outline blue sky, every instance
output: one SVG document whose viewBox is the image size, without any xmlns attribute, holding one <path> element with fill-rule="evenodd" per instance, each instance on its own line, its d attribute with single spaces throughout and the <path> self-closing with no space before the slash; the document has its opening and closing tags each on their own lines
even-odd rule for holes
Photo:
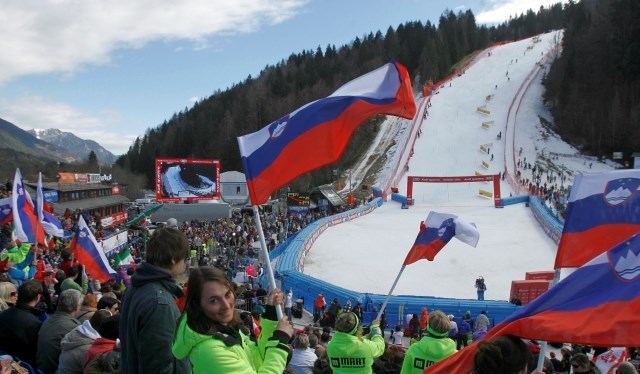
<svg viewBox="0 0 640 374">
<path fill-rule="evenodd" d="M 478 23 L 499 23 L 514 15 L 558 2 L 550 0 L 286 0 L 181 0 L 115 0 L 107 2 L 63 0 L 0 0 L 0 117 L 26 130 L 53 128 L 70 131 L 83 138 L 95 140 L 115 154 L 125 153 L 137 136 L 169 119 L 175 113 L 192 106 L 194 102 L 242 81 L 250 75 L 255 77 L 266 65 L 274 65 L 291 54 L 332 44 L 338 47 L 370 32 L 383 31 L 408 21 L 436 22 L 444 10 L 473 10 Z"/>
</svg>

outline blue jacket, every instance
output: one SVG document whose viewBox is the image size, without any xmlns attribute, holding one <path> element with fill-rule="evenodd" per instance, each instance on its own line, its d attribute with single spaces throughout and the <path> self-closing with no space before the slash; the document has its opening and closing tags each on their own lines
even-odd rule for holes
<svg viewBox="0 0 640 374">
<path fill-rule="evenodd" d="M 465 335 L 471 332 L 471 328 L 468 322 L 467 322 L 461 318 L 455 318 L 455 320 L 458 326 L 458 334 L 461 335 Z"/>
</svg>

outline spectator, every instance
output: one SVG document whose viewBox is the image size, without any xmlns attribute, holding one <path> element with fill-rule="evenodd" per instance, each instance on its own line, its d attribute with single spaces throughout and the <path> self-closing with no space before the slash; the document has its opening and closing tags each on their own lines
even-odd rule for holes
<svg viewBox="0 0 640 374">
<path fill-rule="evenodd" d="M 374 359 L 380 356 L 384 353 L 385 345 L 379 325 L 379 320 L 374 320 L 371 325 L 369 338 L 362 338 L 362 327 L 359 319 L 355 313 L 351 312 L 340 315 L 335 324 L 336 332 L 327 346 L 327 350 L 330 366 L 335 374 L 359 372 L 360 373 L 372 373 L 372 366 Z"/>
<path fill-rule="evenodd" d="M 578 374 L 600 374 L 600 371 L 595 365 L 589 358 L 586 354 L 582 353 L 578 353 L 573 356 L 571 360 L 572 372 Z"/>
<path fill-rule="evenodd" d="M 291 289 L 288 289 L 285 294 L 284 297 L 284 315 L 287 316 L 288 320 L 291 321 L 293 320 L 292 309 L 293 300 L 292 299 L 292 293 Z"/>
<path fill-rule="evenodd" d="M 84 294 L 88 291 L 88 280 L 85 275 L 80 275 L 81 265 L 77 266 L 72 266 L 67 269 L 66 273 L 66 277 L 61 284 L 60 288 L 61 292 L 70 289 L 74 289 L 79 291 Z M 82 286 L 75 281 L 79 275 L 82 277 Z"/>
<path fill-rule="evenodd" d="M 17 286 L 19 286 L 25 282 L 33 278 L 37 269 L 37 261 L 35 255 L 36 246 L 31 246 L 31 248 L 28 252 L 23 260 L 19 262 L 14 262 L 15 256 L 6 256 L 5 263 L 5 267 L 10 281 Z M 23 270 L 28 267 L 27 271 Z"/>
<path fill-rule="evenodd" d="M 118 339 L 120 327 L 120 315 L 114 315 L 105 319 L 101 324 L 99 328 L 99 333 L 100 337 L 96 338 L 87 352 L 84 359 L 83 370 L 83 374 L 115 374 L 120 373 L 121 361 L 121 356 L 116 341 Z"/>
<path fill-rule="evenodd" d="M 176 360 L 171 353 L 171 345 L 179 312 L 174 299 L 183 295 L 174 279 L 185 271 L 185 260 L 189 255 L 189 245 L 184 233 L 172 228 L 160 228 L 154 232 L 147 245 L 146 262 L 139 265 L 132 278 L 132 286 L 125 291 L 122 304 L 120 333 L 122 366 L 122 374 L 139 373 L 189 373 L 189 364 L 184 360 Z"/>
<path fill-rule="evenodd" d="M 267 298 L 266 312 L 262 318 L 262 331 L 257 344 L 251 341 L 240 329 L 242 322 L 234 306 L 236 297 L 233 286 L 222 270 L 211 267 L 197 267 L 189 274 L 187 301 L 175 335 L 172 349 L 173 355 L 179 359 L 189 358 L 192 373 L 248 373 L 261 372 L 280 373 L 284 371 L 289 350 L 288 342 L 293 333 L 293 328 L 285 316 L 277 322 L 275 305 L 282 303 L 282 295 L 277 288 Z M 261 360 L 254 360 L 258 356 Z"/>
<path fill-rule="evenodd" d="M 292 374 L 312 374 L 312 371 L 314 364 L 318 357 L 315 353 L 314 349 L 310 348 L 309 336 L 303 333 L 298 335 L 294 340 L 293 346 L 294 348 L 291 356 L 291 360 L 287 366 L 291 373 Z"/>
<path fill-rule="evenodd" d="M 112 315 L 118 314 L 119 312 L 120 306 L 120 302 L 118 299 L 111 297 L 107 296 L 103 296 L 98 302 L 97 305 L 97 309 L 100 310 L 105 310 L 109 311 Z"/>
<path fill-rule="evenodd" d="M 96 311 L 98 303 L 95 295 L 90 293 L 84 295 L 83 301 L 79 311 L 76 318 L 81 324 L 85 321 L 90 320 Z"/>
<path fill-rule="evenodd" d="M 36 280 L 28 280 L 18 287 L 18 295 L 16 305 L 0 313 L 0 351 L 3 351 L 12 356 L 20 359 L 34 366 L 36 363 L 36 352 L 35 348 L 38 342 L 38 333 L 42 323 L 36 316 L 43 313 L 34 308 L 39 301 L 42 290 L 40 282 Z"/>
<path fill-rule="evenodd" d="M 83 299 L 82 293 L 77 290 L 70 289 L 62 292 L 58 299 L 56 311 L 53 315 L 44 322 L 38 333 L 37 352 L 37 367 L 45 374 L 55 374 L 57 369 L 61 350 L 61 341 L 65 335 L 79 325 L 78 320 L 74 318 L 81 306 Z"/>
<path fill-rule="evenodd" d="M 95 340 L 100 337 L 98 331 L 103 321 L 111 316 L 107 310 L 102 310 L 94 313 L 90 319 L 85 321 L 63 337 L 61 344 L 61 352 L 59 360 L 57 374 L 82 374 L 85 355 Z"/>
<path fill-rule="evenodd" d="M 450 319 L 442 312 L 437 310 L 430 313 L 425 335 L 416 343 L 410 346 L 403 361 L 402 369 L 402 373 L 409 374 L 419 374 L 423 373 L 424 369 L 455 353 L 456 351 L 455 342 L 447 337 L 451 328 Z"/>
<path fill-rule="evenodd" d="M 15 305 L 17 298 L 17 287 L 13 283 L 9 282 L 0 282 L 0 312 L 1 312 Z"/>
<path fill-rule="evenodd" d="M 487 316 L 486 315 L 486 311 L 482 310 L 480 314 L 476 318 L 476 320 L 473 327 L 474 331 L 481 330 L 488 330 L 489 324 L 489 320 Z"/>
<path fill-rule="evenodd" d="M 514 373 L 521 374 L 529 373 L 528 366 L 531 354 L 526 344 L 518 337 L 508 335 L 506 336 L 498 336 L 489 341 L 480 342 L 474 357 L 474 373 L 479 374 L 512 374 Z M 543 374 L 536 370 L 531 374 Z"/>
</svg>

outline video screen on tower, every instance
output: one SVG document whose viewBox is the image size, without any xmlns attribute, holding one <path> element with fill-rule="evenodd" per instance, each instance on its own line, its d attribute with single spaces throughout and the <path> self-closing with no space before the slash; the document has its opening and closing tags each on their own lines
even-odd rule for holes
<svg viewBox="0 0 640 374">
<path fill-rule="evenodd" d="M 217 199 L 220 195 L 220 164 L 218 160 L 191 159 L 156 159 L 156 199 L 160 202 L 177 202 L 184 201 L 189 202 L 193 201 Z"/>
</svg>

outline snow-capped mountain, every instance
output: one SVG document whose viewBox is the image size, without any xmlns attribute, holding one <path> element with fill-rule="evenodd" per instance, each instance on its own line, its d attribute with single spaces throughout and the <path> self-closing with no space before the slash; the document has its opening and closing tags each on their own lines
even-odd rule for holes
<svg viewBox="0 0 640 374">
<path fill-rule="evenodd" d="M 94 141 L 82 139 L 70 132 L 64 132 L 58 129 L 53 128 L 45 130 L 35 129 L 27 131 L 37 138 L 44 141 L 66 149 L 79 159 L 86 160 L 91 151 L 94 151 L 100 163 L 110 165 L 114 163 L 117 157 Z"/>
</svg>

